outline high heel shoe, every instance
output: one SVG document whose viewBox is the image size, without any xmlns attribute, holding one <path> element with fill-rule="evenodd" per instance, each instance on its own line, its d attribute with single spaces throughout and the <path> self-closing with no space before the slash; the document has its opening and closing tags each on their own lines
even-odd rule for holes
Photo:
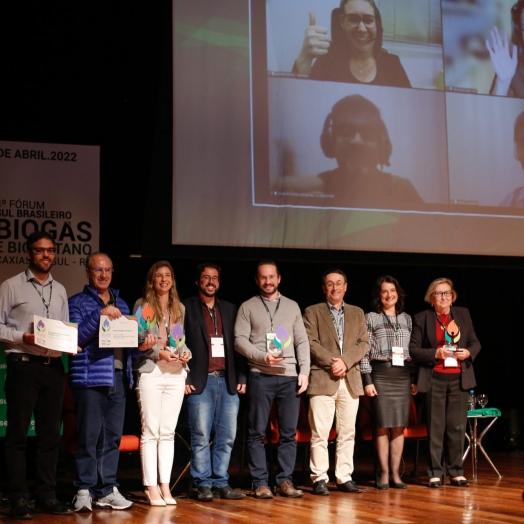
<svg viewBox="0 0 524 524">
<path fill-rule="evenodd" d="M 171 496 L 169 497 L 165 497 L 162 493 L 162 492 L 159 487 L 159 491 L 160 495 L 165 502 L 166 505 L 177 505 L 177 501 L 173 498 Z"/>
<path fill-rule="evenodd" d="M 398 483 L 396 482 L 392 479 L 390 479 L 390 485 L 392 488 L 399 489 L 407 489 L 407 484 L 402 482 Z"/>
<path fill-rule="evenodd" d="M 146 499 L 151 506 L 166 506 L 167 504 L 166 502 L 163 498 L 159 499 L 151 499 L 151 496 L 148 490 L 145 490 Z"/>
<path fill-rule="evenodd" d="M 442 484 L 440 478 L 435 477 L 430 479 L 428 484 L 429 488 L 440 488 Z"/>
<path fill-rule="evenodd" d="M 469 486 L 469 482 L 463 477 L 461 478 L 452 478 L 450 479 L 450 483 L 452 486 L 461 487 L 465 487 Z"/>
<path fill-rule="evenodd" d="M 381 490 L 388 490 L 389 488 L 389 483 L 381 484 L 377 481 L 376 480 L 375 485 L 376 489 Z"/>
</svg>

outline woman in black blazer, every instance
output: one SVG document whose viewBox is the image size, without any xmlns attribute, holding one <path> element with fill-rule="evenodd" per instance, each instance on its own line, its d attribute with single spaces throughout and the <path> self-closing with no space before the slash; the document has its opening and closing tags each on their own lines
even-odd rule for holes
<svg viewBox="0 0 524 524">
<path fill-rule="evenodd" d="M 468 309 L 451 305 L 458 298 L 451 279 L 439 278 L 431 283 L 425 295 L 425 301 L 431 304 L 433 308 L 417 314 L 414 318 L 409 350 L 412 359 L 419 367 L 417 388 L 419 392 L 426 393 L 426 399 L 429 446 L 430 450 L 428 464 L 429 487 L 436 488 L 441 486 L 443 475 L 443 445 L 446 438 L 448 452 L 448 470 L 451 478 L 450 483 L 455 486 L 469 486 L 464 474 L 462 460 L 467 419 L 468 401 L 468 390 L 476 386 L 473 363 L 481 348 L 480 344 L 476 336 Z M 456 350 L 452 351 L 454 345 Z"/>
</svg>

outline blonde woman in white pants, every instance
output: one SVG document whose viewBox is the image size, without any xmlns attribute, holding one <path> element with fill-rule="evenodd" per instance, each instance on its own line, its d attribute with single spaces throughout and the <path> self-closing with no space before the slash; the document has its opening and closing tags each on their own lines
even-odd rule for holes
<svg viewBox="0 0 524 524">
<path fill-rule="evenodd" d="M 138 376 L 137 393 L 141 416 L 142 431 L 140 447 L 143 481 L 148 502 L 155 506 L 163 506 L 176 503 L 170 493 L 170 483 L 174 454 L 174 436 L 180 410 L 183 402 L 187 372 L 187 363 L 191 357 L 189 349 L 183 344 L 176 356 L 169 348 L 175 346 L 171 332 L 177 324 L 183 326 L 184 316 L 184 307 L 180 302 L 176 289 L 173 269 L 168 261 L 161 261 L 154 264 L 148 271 L 145 296 L 135 304 L 135 313 L 140 308 L 139 314 L 149 310 L 147 317 L 149 332 L 144 341 L 132 355 L 132 365 Z"/>
</svg>

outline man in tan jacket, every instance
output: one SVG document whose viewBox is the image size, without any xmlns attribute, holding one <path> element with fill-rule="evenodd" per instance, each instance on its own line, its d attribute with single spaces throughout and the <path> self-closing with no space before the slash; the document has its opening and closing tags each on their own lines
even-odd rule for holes
<svg viewBox="0 0 524 524">
<path fill-rule="evenodd" d="M 337 444 L 335 473 L 338 491 L 357 493 L 362 491 L 352 479 L 355 425 L 359 402 L 359 396 L 364 394 L 359 366 L 360 361 L 369 348 L 368 334 L 363 311 L 359 308 L 344 303 L 344 296 L 347 289 L 347 277 L 340 269 L 330 269 L 324 273 L 322 287 L 327 301 L 309 307 L 304 312 L 304 322 L 309 339 L 311 354 L 311 374 L 308 392 L 310 399 L 309 420 L 312 432 L 310 466 L 312 473 L 311 478 L 314 484 L 313 495 L 329 495 L 328 482 L 329 459 L 327 446 L 329 433 L 336 413 Z"/>
</svg>

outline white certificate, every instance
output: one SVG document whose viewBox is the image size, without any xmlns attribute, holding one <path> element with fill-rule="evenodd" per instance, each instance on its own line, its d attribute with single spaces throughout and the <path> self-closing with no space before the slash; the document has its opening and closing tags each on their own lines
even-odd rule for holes
<svg viewBox="0 0 524 524">
<path fill-rule="evenodd" d="M 78 342 L 78 325 L 73 323 L 50 319 L 34 315 L 34 327 L 35 343 L 47 349 L 73 354 L 77 354 Z"/>
<path fill-rule="evenodd" d="M 99 331 L 99 347 L 110 348 L 117 348 L 138 347 L 138 320 L 136 316 L 126 316 L 124 315 L 117 319 L 111 320 L 105 315 L 101 315 Z"/>
</svg>

